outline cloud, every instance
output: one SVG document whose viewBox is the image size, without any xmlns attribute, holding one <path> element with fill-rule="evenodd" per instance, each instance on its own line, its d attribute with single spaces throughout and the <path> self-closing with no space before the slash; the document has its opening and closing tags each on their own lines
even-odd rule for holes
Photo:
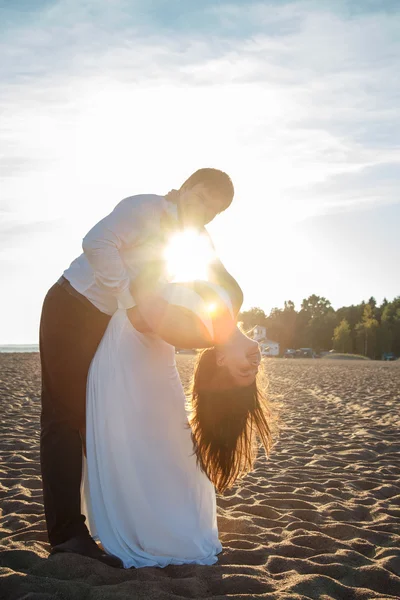
<svg viewBox="0 0 400 600">
<path fill-rule="evenodd" d="M 337 213 L 359 212 L 363 209 L 367 211 L 377 207 L 382 207 L 399 204 L 399 167 L 398 163 L 387 163 L 368 166 L 356 171 L 334 175 L 321 182 L 313 184 L 313 196 L 311 202 L 308 188 L 306 186 L 301 190 L 297 190 L 297 200 L 309 209 L 304 212 L 301 220 L 305 220 L 317 215 L 331 215 Z"/>
<path fill-rule="evenodd" d="M 3 218 L 0 224 L 0 258 L 10 261 L 13 257 L 26 255 L 28 248 L 37 250 L 44 243 L 46 239 L 51 242 L 51 238 L 62 227 L 63 223 L 59 220 L 24 222 L 16 222 L 8 217 L 10 216 L 3 212 Z"/>
<path fill-rule="evenodd" d="M 30 156 L 22 157 L 24 156 L 12 156 L 10 151 L 9 156 L 0 157 L 0 177 L 5 178 L 13 177 L 32 171 L 36 169 L 40 166 L 41 160 L 33 158 Z"/>
<path fill-rule="evenodd" d="M 397 108 L 399 55 L 399 13 L 368 13 L 350 17 L 344 11 L 310 2 L 234 4 L 205 3 L 203 20 L 199 19 L 200 9 L 187 4 L 158 2 L 152 8 L 143 2 L 116 1 L 112 2 L 61 2 L 44 5 L 43 9 L 34 13 L 29 23 L 20 23 L 3 37 L 3 49 L 8 57 L 2 72 L 3 92 L 0 101 L 7 117 L 7 127 L 0 134 L 10 150 L 10 159 L 20 175 L 26 169 L 48 167 L 51 161 L 66 163 L 79 145 L 89 150 L 91 135 L 97 142 L 100 129 L 106 130 L 105 142 L 125 149 L 124 136 L 129 135 L 143 147 L 148 136 L 158 136 L 161 144 L 172 136 L 184 146 L 189 139 L 188 126 L 203 146 L 209 137 L 224 152 L 248 158 L 255 169 L 268 169 L 274 190 L 299 189 L 306 183 L 311 186 L 336 175 L 387 161 L 397 162 L 395 130 L 400 124 Z M 165 18 L 167 7 L 186 20 L 187 28 L 177 25 Z M 206 35 L 202 23 L 210 26 L 210 36 Z"/>
<path fill-rule="evenodd" d="M 50 221 L 40 221 L 23 223 L 19 222 L 17 223 L 10 221 L 5 223 L 1 223 L 0 228 L 0 234 L 2 243 L 7 239 L 13 239 L 20 236 L 24 237 L 28 234 L 44 233 L 54 231 L 54 229 L 57 225 L 58 221 L 52 220 Z"/>
<path fill-rule="evenodd" d="M 42 0 L 7 3 L 0 25 L 0 145 L 1 149 L 0 200 L 1 237 L 3 241 L 2 274 L 19 281 L 21 298 L 28 275 L 39 298 L 80 250 L 81 240 L 87 230 L 123 197 L 140 192 L 164 193 L 177 185 L 199 166 L 214 166 L 227 170 L 233 177 L 237 197 L 227 214 L 211 227 L 228 267 L 239 277 L 249 304 L 259 303 L 260 286 L 243 248 L 251 245 L 253 257 L 265 253 L 266 245 L 275 258 L 267 267 L 274 284 L 268 291 L 268 304 L 280 306 L 281 299 L 292 296 L 293 277 L 297 278 L 299 295 L 308 293 L 308 284 L 316 278 L 313 264 L 305 276 L 300 263 L 294 268 L 291 248 L 282 256 L 282 238 L 295 240 L 297 221 L 337 213 L 358 214 L 398 202 L 399 131 L 400 12 L 397 3 L 351 2 L 245 2 L 138 0 Z"/>
</svg>

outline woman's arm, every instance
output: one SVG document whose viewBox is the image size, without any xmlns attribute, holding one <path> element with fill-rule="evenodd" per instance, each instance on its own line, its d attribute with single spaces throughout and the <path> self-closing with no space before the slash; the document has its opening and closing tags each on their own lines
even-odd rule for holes
<svg viewBox="0 0 400 600">
<path fill-rule="evenodd" d="M 172 345 L 182 348 L 190 349 L 195 348 L 205 348 L 212 347 L 214 343 L 207 329 L 200 320 L 190 311 L 182 307 L 172 306 L 162 299 L 155 298 L 139 304 L 127 311 L 129 319 L 136 330 L 142 333 L 146 333 L 153 332 L 158 334 L 163 340 Z"/>
<path fill-rule="evenodd" d="M 163 261 L 154 262 L 146 267 L 131 285 L 131 291 L 137 306 L 127 311 L 132 324 L 138 331 L 144 332 L 152 331 L 157 334 L 169 344 L 184 348 L 207 348 L 217 344 L 225 343 L 230 336 L 235 327 L 238 313 L 243 301 L 243 294 L 241 288 L 219 260 L 215 259 L 209 268 L 209 281 L 215 283 L 225 289 L 231 300 L 233 308 L 233 316 L 226 310 L 222 310 L 212 315 L 213 325 L 213 335 L 211 336 L 207 328 L 199 317 L 189 310 L 169 303 L 162 296 L 161 292 L 162 286 L 159 282 L 165 266 Z M 203 298 L 205 291 L 199 290 L 202 286 L 201 282 L 194 282 L 194 288 Z M 213 303 L 212 298 L 209 303 Z"/>
<path fill-rule="evenodd" d="M 133 326 L 139 331 L 143 333 L 151 331 L 158 334 L 163 340 L 172 345 L 187 349 L 196 348 L 205 348 L 213 346 L 213 341 L 206 327 L 197 316 L 187 309 L 169 304 L 161 295 L 162 286 L 159 281 L 164 269 L 164 263 L 160 261 L 149 264 L 131 284 L 131 292 L 137 305 L 126 312 Z"/>
</svg>

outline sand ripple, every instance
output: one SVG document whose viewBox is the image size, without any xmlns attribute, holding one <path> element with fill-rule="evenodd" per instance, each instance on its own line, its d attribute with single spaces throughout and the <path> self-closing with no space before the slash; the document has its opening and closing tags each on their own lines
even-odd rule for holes
<svg viewBox="0 0 400 600">
<path fill-rule="evenodd" d="M 224 549 L 218 564 L 211 567 L 189 566 L 118 571 L 83 557 L 59 555 L 49 558 L 43 513 L 39 461 L 40 376 L 38 354 L 4 354 L 0 356 L 1 453 L 0 474 L 0 599 L 30 599 L 201 598 L 263 598 L 281 600 L 321 599 L 362 600 L 400 598 L 400 438 L 399 433 L 400 363 L 297 361 L 270 360 L 264 363 L 270 381 L 269 393 L 281 416 L 281 435 L 270 459 L 260 458 L 253 473 L 233 490 L 218 499 L 219 528 Z M 188 382 L 192 365 L 192 357 L 180 356 L 179 365 L 184 382 Z"/>
</svg>

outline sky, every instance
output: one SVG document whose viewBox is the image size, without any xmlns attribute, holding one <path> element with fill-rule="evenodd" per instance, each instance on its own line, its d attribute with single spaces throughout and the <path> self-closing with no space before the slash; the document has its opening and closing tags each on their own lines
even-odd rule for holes
<svg viewBox="0 0 400 600">
<path fill-rule="evenodd" d="M 165 194 L 198 168 L 210 166 L 229 172 L 235 187 L 234 203 L 208 227 L 220 257 L 244 290 L 244 308 L 259 306 L 267 312 L 291 299 L 299 309 L 302 299 L 314 293 L 328 298 L 335 309 L 375 297 L 379 303 L 400 294 L 400 77 L 400 4 L 394 0 L 269 1 L 125 0 L 0 0 L 0 344 L 37 343 L 41 305 L 46 292 L 79 253 L 84 234 L 124 197 L 141 193 Z"/>
</svg>

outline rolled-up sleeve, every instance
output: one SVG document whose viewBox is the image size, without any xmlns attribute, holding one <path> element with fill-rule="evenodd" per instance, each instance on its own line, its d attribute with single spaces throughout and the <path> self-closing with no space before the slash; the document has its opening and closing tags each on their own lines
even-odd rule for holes
<svg viewBox="0 0 400 600">
<path fill-rule="evenodd" d="M 154 202 L 136 197 L 131 197 L 120 202 L 111 213 L 95 225 L 84 238 L 82 244 L 83 250 L 94 272 L 97 284 L 117 299 L 118 307 L 126 309 L 133 307 L 135 302 L 129 290 L 130 282 L 128 271 L 121 256 L 121 250 L 125 248 L 132 248 L 144 239 L 148 228 L 154 229 L 157 225 L 156 221 L 161 219 Z"/>
</svg>

